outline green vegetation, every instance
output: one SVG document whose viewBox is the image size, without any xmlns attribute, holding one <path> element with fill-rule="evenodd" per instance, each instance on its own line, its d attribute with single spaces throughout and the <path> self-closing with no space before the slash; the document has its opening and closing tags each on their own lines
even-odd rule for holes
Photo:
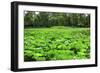
<svg viewBox="0 0 100 73">
<path fill-rule="evenodd" d="M 89 34 L 90 36 L 90 32 L 89 28 L 77 28 L 63 27 L 59 28 L 61 27 L 54 27 L 50 28 L 39 28 L 25 29 L 24 45 L 25 45 L 24 57 L 25 61 L 37 61 L 58 60 L 64 60 L 81 59 L 86 59 L 90 58 L 90 39 Z"/>
<path fill-rule="evenodd" d="M 90 57 L 90 14 L 80 13 L 69 13 L 51 12 L 47 12 L 29 11 L 25 11 L 24 14 L 24 28 L 25 26 L 24 33 L 24 61 L 42 61 L 59 60 L 72 60 L 89 59 Z"/>
<path fill-rule="evenodd" d="M 24 24 L 26 28 L 29 27 L 38 27 L 36 28 L 47 27 L 58 26 L 62 26 L 77 27 L 90 27 L 90 14 L 75 13 L 64 13 L 50 12 L 40 12 L 30 11 L 26 11 L 24 18 Z"/>
</svg>

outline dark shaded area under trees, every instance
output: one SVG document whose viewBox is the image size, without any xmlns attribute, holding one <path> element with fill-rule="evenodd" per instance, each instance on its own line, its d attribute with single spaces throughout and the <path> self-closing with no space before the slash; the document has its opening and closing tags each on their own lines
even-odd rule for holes
<svg viewBox="0 0 100 73">
<path fill-rule="evenodd" d="M 64 26 L 79 27 L 90 27 L 90 14 L 87 14 L 83 13 L 85 14 L 79 13 L 65 13 L 51 12 L 43 12 L 29 11 L 25 11 L 24 14 L 24 26 L 25 28 L 30 27 L 37 27 L 37 28 L 41 27 L 45 27 L 60 26 Z"/>
</svg>

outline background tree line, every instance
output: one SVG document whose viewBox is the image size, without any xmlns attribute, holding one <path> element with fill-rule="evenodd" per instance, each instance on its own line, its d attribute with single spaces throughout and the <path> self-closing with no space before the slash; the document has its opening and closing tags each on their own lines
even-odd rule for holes
<svg viewBox="0 0 100 73">
<path fill-rule="evenodd" d="M 27 27 L 45 27 L 60 26 L 64 26 L 79 27 L 90 27 L 90 14 L 87 14 L 83 13 L 85 14 L 79 13 L 65 13 L 51 12 L 41 12 L 29 11 L 25 11 L 24 14 L 24 26 Z"/>
</svg>

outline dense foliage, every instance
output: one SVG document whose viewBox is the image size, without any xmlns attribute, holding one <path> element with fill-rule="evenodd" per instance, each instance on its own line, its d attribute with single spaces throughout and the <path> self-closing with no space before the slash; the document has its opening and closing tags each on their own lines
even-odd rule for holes
<svg viewBox="0 0 100 73">
<path fill-rule="evenodd" d="M 24 14 L 24 28 L 25 26 L 24 33 L 24 61 L 40 61 L 57 60 L 72 60 L 85 59 L 89 59 L 90 57 L 90 14 L 82 13 L 70 13 L 52 12 L 47 12 L 29 11 L 25 11 Z"/>
<path fill-rule="evenodd" d="M 24 34 L 24 61 L 40 61 L 57 60 L 67 60 L 84 59 L 89 59 L 90 57 L 90 29 L 88 28 L 76 28 L 60 26 L 55 27 L 57 26 L 49 28 L 28 28 L 23 31 L 25 31 Z"/>
<path fill-rule="evenodd" d="M 90 14 L 84 14 L 86 13 L 81 14 L 83 13 L 64 13 L 50 12 L 40 12 L 36 11 L 38 12 L 32 11 L 25 11 L 24 17 L 24 21 L 25 27 L 44 27 L 59 26 L 64 26 L 79 27 L 90 27 Z"/>
</svg>

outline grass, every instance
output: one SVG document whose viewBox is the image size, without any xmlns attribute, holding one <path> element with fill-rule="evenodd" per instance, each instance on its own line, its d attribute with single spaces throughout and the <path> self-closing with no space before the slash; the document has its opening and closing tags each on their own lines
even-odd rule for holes
<svg viewBox="0 0 100 73">
<path fill-rule="evenodd" d="M 57 60 L 70 60 L 85 59 L 89 59 L 90 57 L 90 29 L 88 28 L 77 28 L 65 27 L 61 26 L 63 27 L 53 26 L 55 27 L 47 28 L 29 28 L 24 30 L 24 61 L 40 61 Z"/>
</svg>

